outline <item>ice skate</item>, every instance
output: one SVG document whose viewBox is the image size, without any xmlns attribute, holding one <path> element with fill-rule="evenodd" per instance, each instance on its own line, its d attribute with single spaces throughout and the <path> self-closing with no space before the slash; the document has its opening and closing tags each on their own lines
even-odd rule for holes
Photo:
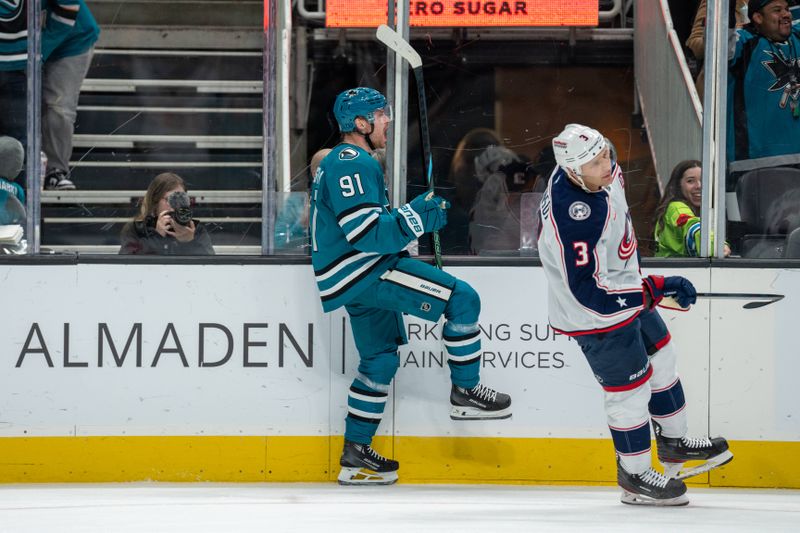
<svg viewBox="0 0 800 533">
<path fill-rule="evenodd" d="M 498 392 L 482 384 L 479 384 L 469 390 L 453 384 L 451 391 L 450 400 L 452 406 L 450 417 L 454 420 L 471 420 L 504 419 L 511 417 L 511 400 L 509 395 Z"/>
<path fill-rule="evenodd" d="M 621 502 L 626 504 L 660 506 L 680 506 L 688 504 L 689 500 L 686 494 L 686 487 L 683 481 L 669 478 L 651 468 L 640 474 L 631 474 L 622 467 L 618 458 L 617 462 L 618 470 L 618 483 L 622 490 Z"/>
<path fill-rule="evenodd" d="M 368 445 L 345 440 L 343 451 L 340 460 L 341 469 L 338 478 L 339 485 L 387 485 L 395 483 L 398 478 L 397 471 L 400 464 L 396 461 L 387 459 L 376 452 Z"/>
<path fill-rule="evenodd" d="M 671 438 L 662 436 L 662 428 L 657 422 L 653 421 L 654 431 L 656 439 L 659 460 L 664 468 L 665 476 L 676 479 L 683 479 L 701 474 L 728 463 L 733 459 L 733 454 L 728 448 L 728 442 L 722 437 L 711 438 Z M 695 467 L 685 467 L 686 461 L 704 461 Z"/>
</svg>

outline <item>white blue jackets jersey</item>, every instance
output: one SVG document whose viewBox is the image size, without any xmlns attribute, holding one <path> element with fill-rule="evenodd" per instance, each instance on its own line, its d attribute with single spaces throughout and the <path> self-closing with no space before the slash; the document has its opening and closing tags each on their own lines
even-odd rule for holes
<svg viewBox="0 0 800 533">
<path fill-rule="evenodd" d="M 564 169 L 557 167 L 540 204 L 540 230 L 538 246 L 540 256 L 548 282 L 549 320 L 552 327 L 562 333 L 574 336 L 608 331 L 631 322 L 643 309 L 643 290 L 637 250 L 637 243 L 624 191 L 624 182 L 619 165 L 612 161 L 613 182 L 596 193 L 588 193 L 570 181 Z"/>
<path fill-rule="evenodd" d="M 396 264 L 403 250 L 415 237 L 401 220 L 397 210 L 390 211 L 382 167 L 366 150 L 351 144 L 339 144 L 321 162 L 313 181 L 310 213 L 311 227 L 312 263 L 324 310 L 330 311 L 346 304 Z"/>
</svg>

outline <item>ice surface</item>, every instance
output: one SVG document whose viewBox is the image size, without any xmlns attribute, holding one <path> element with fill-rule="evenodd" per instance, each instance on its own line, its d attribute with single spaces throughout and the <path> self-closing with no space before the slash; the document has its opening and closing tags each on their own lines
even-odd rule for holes
<svg viewBox="0 0 800 533">
<path fill-rule="evenodd" d="M 678 508 L 648 508 L 623 505 L 619 501 L 619 489 L 612 487 L 558 487 L 494 485 L 399 485 L 387 487 L 342 487 L 332 484 L 204 484 L 137 483 L 133 484 L 0 485 L 0 533 L 101 532 L 105 533 L 178 532 L 316 532 L 446 532 L 637 531 L 747 532 L 800 531 L 800 491 L 716 489 L 689 488 L 690 506 Z"/>
</svg>

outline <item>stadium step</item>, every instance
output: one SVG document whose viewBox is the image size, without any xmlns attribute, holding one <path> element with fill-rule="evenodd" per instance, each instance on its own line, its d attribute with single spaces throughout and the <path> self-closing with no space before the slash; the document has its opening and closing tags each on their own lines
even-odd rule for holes
<svg viewBox="0 0 800 533">
<path fill-rule="evenodd" d="M 262 88 L 260 51 L 113 49 L 98 48 L 81 91 L 70 168 L 77 191 L 42 191 L 42 248 L 106 254 L 118 244 L 120 228 L 137 214 L 139 202 L 152 179 L 161 172 L 176 172 L 184 178 L 194 203 L 195 217 L 207 224 L 219 253 L 256 253 L 260 252 L 262 160 Z M 195 2 L 199 4 L 225 4 L 229 2 Z M 164 4 L 160 2 L 137 2 L 141 4 Z"/>
</svg>

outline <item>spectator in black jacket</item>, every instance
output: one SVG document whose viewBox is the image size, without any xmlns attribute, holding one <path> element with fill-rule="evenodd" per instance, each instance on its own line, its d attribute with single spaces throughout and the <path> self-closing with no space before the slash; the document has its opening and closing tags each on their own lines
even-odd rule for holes
<svg viewBox="0 0 800 533">
<path fill-rule="evenodd" d="M 154 178 L 147 190 L 141 206 L 140 212 L 135 219 L 128 223 L 122 228 L 120 254 L 157 255 L 211 255 L 215 253 L 207 230 L 200 222 L 193 219 L 188 199 L 185 183 L 181 177 L 173 173 L 162 173 Z"/>
</svg>

